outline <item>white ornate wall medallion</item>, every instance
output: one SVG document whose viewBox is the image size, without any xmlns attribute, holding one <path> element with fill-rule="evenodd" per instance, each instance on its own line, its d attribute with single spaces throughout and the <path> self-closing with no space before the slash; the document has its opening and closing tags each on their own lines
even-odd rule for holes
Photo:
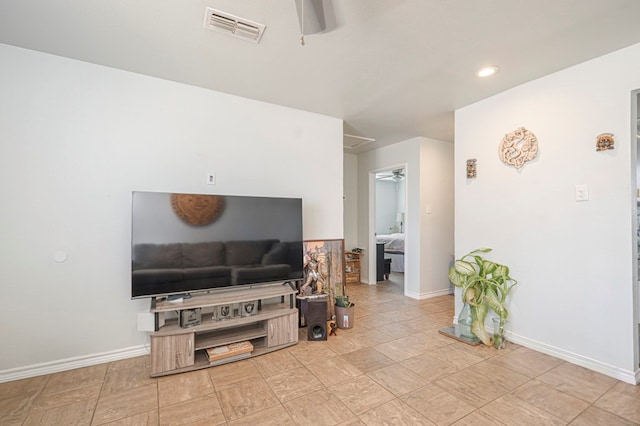
<svg viewBox="0 0 640 426">
<path fill-rule="evenodd" d="M 598 136 L 597 139 L 596 151 L 599 151 L 610 150 L 614 149 L 614 135 L 610 133 L 603 133 Z"/>
<path fill-rule="evenodd" d="M 499 157 L 506 165 L 513 165 L 516 169 L 520 169 L 527 162 L 532 160 L 537 156 L 538 148 L 537 138 L 533 133 L 523 127 L 505 135 L 500 144 L 499 149 Z"/>
</svg>

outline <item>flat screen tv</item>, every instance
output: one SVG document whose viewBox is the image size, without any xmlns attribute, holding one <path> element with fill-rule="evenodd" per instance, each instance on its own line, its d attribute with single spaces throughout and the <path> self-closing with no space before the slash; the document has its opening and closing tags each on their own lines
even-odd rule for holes
<svg viewBox="0 0 640 426">
<path fill-rule="evenodd" d="M 197 194 L 187 194 L 133 191 L 132 195 L 131 264 L 131 297 L 136 298 L 180 295 L 232 286 L 253 285 L 301 279 L 303 275 L 302 200 L 298 198 Z"/>
</svg>

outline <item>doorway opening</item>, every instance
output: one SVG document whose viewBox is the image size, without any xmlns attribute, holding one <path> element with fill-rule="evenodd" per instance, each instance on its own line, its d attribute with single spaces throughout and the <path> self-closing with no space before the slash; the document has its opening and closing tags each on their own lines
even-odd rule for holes
<svg viewBox="0 0 640 426">
<path fill-rule="evenodd" d="M 374 228 L 376 253 L 371 258 L 375 265 L 374 269 L 377 283 L 387 283 L 401 288 L 404 293 L 405 281 L 404 275 L 406 259 L 405 246 L 405 234 L 407 230 L 406 217 L 406 166 L 397 166 L 388 169 L 377 171 L 375 175 L 375 203 Z"/>
</svg>

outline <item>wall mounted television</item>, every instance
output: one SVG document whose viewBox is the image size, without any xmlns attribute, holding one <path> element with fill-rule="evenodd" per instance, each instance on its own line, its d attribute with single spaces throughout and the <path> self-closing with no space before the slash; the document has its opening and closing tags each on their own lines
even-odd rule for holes
<svg viewBox="0 0 640 426">
<path fill-rule="evenodd" d="M 180 295 L 226 287 L 244 285 L 253 285 L 302 279 L 303 273 L 303 252 L 302 199 L 252 196 L 201 194 L 188 194 L 134 191 L 132 196 L 131 259 L 131 298 L 138 298 Z"/>
</svg>

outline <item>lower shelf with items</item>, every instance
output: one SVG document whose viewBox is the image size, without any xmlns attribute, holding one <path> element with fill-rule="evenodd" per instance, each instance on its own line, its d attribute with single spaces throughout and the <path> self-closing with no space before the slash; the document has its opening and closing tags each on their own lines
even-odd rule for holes
<svg viewBox="0 0 640 426">
<path fill-rule="evenodd" d="M 234 343 L 262 338 L 266 336 L 266 329 L 263 322 L 258 322 L 260 323 L 251 324 L 241 327 L 222 330 L 212 333 L 204 333 L 196 335 L 195 344 L 195 350 L 206 349 L 232 343 Z"/>
</svg>

